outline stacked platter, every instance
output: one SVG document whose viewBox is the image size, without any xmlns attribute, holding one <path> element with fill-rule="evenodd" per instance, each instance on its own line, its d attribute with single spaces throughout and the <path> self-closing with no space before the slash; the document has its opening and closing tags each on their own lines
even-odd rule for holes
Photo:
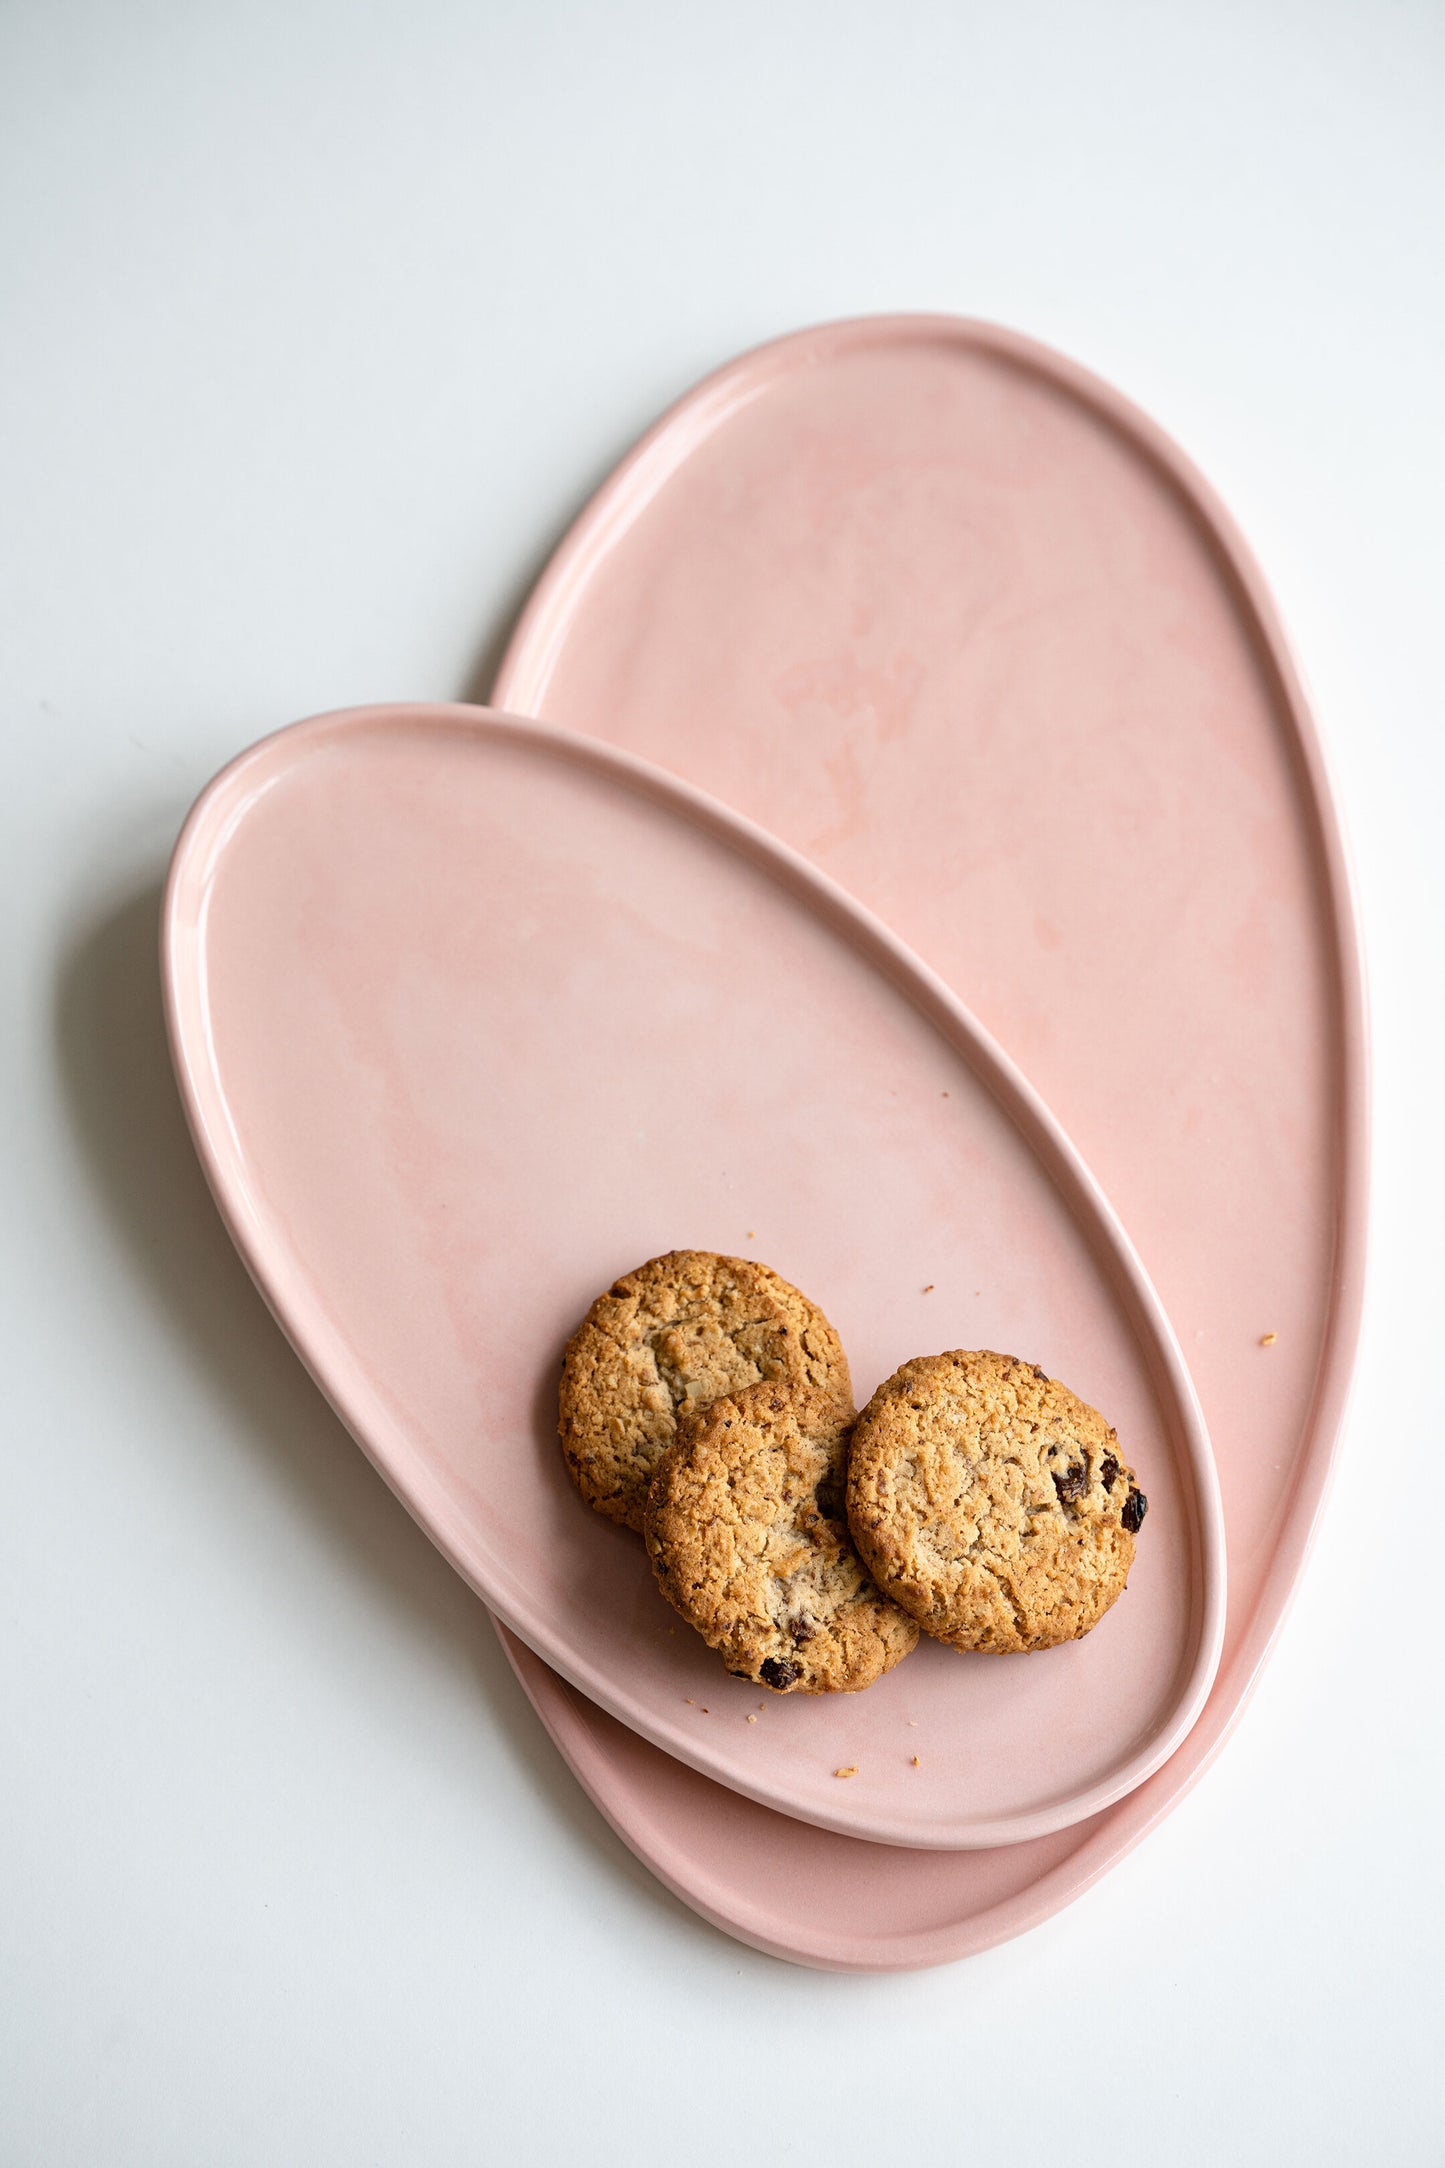
<svg viewBox="0 0 1445 2168">
<path fill-rule="evenodd" d="M 1077 1895 L 1170 1807 L 1224 1740 L 1285 1614 L 1322 1503 L 1353 1359 L 1363 1277 L 1366 1087 L 1361 967 L 1341 847 L 1307 705 L 1258 573 L 1227 518 L 1176 449 L 1113 391 L 1024 339 L 958 319 L 898 318 L 824 327 L 743 357 L 684 399 L 605 484 L 544 573 L 502 665 L 490 708 L 372 708 L 299 725 L 244 754 L 203 795 L 178 845 L 165 912 L 165 992 L 182 1095 L 222 1214 L 279 1320 L 363 1447 L 496 1616 L 516 1672 L 572 1769 L 625 1842 L 698 1912 L 761 1949 L 814 1965 L 887 1970 L 946 1961 L 1018 1932 Z M 755 1254 L 819 1297 L 844 1336 L 861 1398 L 905 1358 L 944 1347 L 1006 1347 L 1041 1361 L 1110 1415 L 1150 1490 L 1149 1532 L 1123 1602 L 1088 1640 L 1031 1657 L 965 1659 L 931 1643 L 868 1692 L 770 1706 L 670 1625 L 637 1540 L 582 1510 L 555 1449 L 556 1360 L 591 1296 L 640 1259 L 676 1246 Z"/>
</svg>

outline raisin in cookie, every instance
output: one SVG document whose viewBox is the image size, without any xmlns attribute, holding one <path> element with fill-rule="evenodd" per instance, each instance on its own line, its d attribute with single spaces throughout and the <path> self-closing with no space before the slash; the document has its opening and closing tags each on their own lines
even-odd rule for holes
<svg viewBox="0 0 1445 2168">
<path fill-rule="evenodd" d="M 959 1649 L 1004 1652 L 1036 1651 L 1084 1635 L 1098 1622 L 1124 1588 L 1148 1502 L 1119 1454 L 1117 1436 L 1099 1414 L 1038 1368 L 996 1353 L 954 1351 L 908 1362 L 880 1387 L 855 1424 L 846 1509 L 857 1546 L 879 1585 L 931 1634 Z"/>
<path fill-rule="evenodd" d="M 770 1269 L 756 1262 L 700 1252 L 678 1251 L 653 1259 L 623 1277 L 596 1300 L 566 1349 L 561 1380 L 559 1434 L 567 1465 L 583 1497 L 604 1516 L 641 1531 L 648 1482 L 660 1454 L 672 1441 L 677 1423 L 725 1393 L 769 1378 L 814 1385 L 853 1411 L 848 1367 L 838 1337 L 822 1312 Z"/>
<path fill-rule="evenodd" d="M 869 1580 L 849 1535 L 844 1512 L 850 1410 L 812 1386 L 765 1382 L 718 1399 L 686 1424 L 660 1461 L 647 1496 L 646 1542 L 653 1567 L 667 1600 L 722 1654 L 730 1671 L 782 1692 L 821 1693 L 865 1689 L 915 1647 L 919 1629 Z"/>
</svg>

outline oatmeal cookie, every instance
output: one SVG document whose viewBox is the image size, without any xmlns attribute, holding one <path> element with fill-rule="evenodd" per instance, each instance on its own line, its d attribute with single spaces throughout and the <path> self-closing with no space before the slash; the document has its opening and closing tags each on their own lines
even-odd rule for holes
<svg viewBox="0 0 1445 2168">
<path fill-rule="evenodd" d="M 841 1342 L 821 1310 L 760 1262 L 699 1252 L 675 1251 L 649 1261 L 623 1277 L 596 1300 L 566 1349 L 559 1398 L 559 1436 L 567 1465 L 581 1493 L 597 1511 L 640 1532 L 648 1482 L 661 1452 L 672 1442 L 678 1424 L 725 1393 L 768 1379 L 810 1384 L 852 1410 L 851 1385 Z"/>
<path fill-rule="evenodd" d="M 954 1351 L 907 1362 L 880 1387 L 857 1420 L 851 1452 L 847 1510 L 857 1547 L 879 1585 L 932 1635 L 960 1649 L 1007 1653 L 1037 1650 L 1082 1636 L 1095 1626 L 1125 1587 L 1147 1502 L 1103 1417 L 1036 1366 L 990 1352 Z"/>
<path fill-rule="evenodd" d="M 835 1397 L 811 1386 L 764 1382 L 719 1398 L 686 1425 L 658 1463 L 649 1491 L 645 1535 L 652 1565 L 667 1600 L 722 1654 L 730 1671 L 781 1692 L 824 1693 L 864 1689 L 908 1654 L 918 1639 L 918 1627 L 870 1581 L 850 1538 L 844 1512 L 849 1412 Z"/>
</svg>

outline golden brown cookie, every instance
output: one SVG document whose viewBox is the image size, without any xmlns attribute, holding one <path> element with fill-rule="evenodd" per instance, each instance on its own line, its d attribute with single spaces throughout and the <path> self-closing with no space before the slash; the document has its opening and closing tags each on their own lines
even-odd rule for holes
<svg viewBox="0 0 1445 2168">
<path fill-rule="evenodd" d="M 835 1397 L 813 1387 L 764 1382 L 722 1397 L 687 1422 L 661 1458 L 649 1489 L 645 1535 L 652 1566 L 667 1600 L 722 1654 L 729 1670 L 782 1692 L 817 1693 L 852 1691 L 869 1686 L 915 1647 L 919 1629 L 868 1579 L 843 1517 L 850 1412 Z"/>
<path fill-rule="evenodd" d="M 595 1301 L 565 1352 L 559 1399 L 559 1436 L 570 1472 L 587 1502 L 612 1520 L 641 1531 L 648 1480 L 680 1421 L 723 1394 L 769 1378 L 811 1384 L 853 1410 L 848 1367 L 840 1342 L 827 1318 L 795 1288 L 759 1262 L 702 1252 L 676 1251 L 649 1261 L 620 1279 Z"/>
<path fill-rule="evenodd" d="M 857 1420 L 851 1452 L 847 1511 L 857 1546 L 878 1583 L 932 1635 L 960 1649 L 1002 1652 L 1038 1650 L 1082 1636 L 1096 1624 L 1124 1588 L 1147 1503 L 1102 1416 L 1036 1367 L 993 1352 L 955 1351 L 909 1361 L 882 1385 Z"/>
</svg>

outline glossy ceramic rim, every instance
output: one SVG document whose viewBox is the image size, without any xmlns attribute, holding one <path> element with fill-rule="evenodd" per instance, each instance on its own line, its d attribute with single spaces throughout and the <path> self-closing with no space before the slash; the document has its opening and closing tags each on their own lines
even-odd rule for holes
<svg viewBox="0 0 1445 2168">
<path fill-rule="evenodd" d="M 1144 1820 L 1123 1849 L 1092 1842 L 1043 1872 L 1025 1889 L 968 1916 L 963 1926 L 946 1917 L 929 1929 L 905 1929 L 895 1936 L 860 1937 L 852 1932 L 815 1933 L 805 1939 L 793 1929 L 781 1934 L 775 1913 L 763 1902 L 738 1899 L 685 1842 L 641 1837 L 612 1780 L 609 1758 L 588 1729 L 571 1692 L 538 1656 L 494 1617 L 493 1622 L 507 1660 L 564 1762 L 615 1835 L 668 1891 L 720 1932 L 776 1959 L 816 1970 L 855 1973 L 886 1973 L 925 1970 L 981 1953 L 1038 1926 L 1094 1884 L 1168 1812 L 1173 1800 Z M 866 1872 L 870 1844 L 856 1838 L 860 1871 Z"/>
<path fill-rule="evenodd" d="M 162 912 L 162 970 L 167 1030 L 188 1121 L 207 1177 L 229 1231 L 266 1301 L 318 1385 L 381 1474 L 461 1575 L 527 1645 L 618 1721 L 714 1780 L 733 1782 L 706 1747 L 557 1635 L 529 1587 L 478 1561 L 464 1514 L 419 1479 L 400 1424 L 360 1387 L 355 1359 L 333 1348 L 311 1349 L 291 1330 L 291 1277 L 251 1214 L 239 1174 L 245 1151 L 233 1133 L 201 1023 L 191 1025 L 189 1008 L 203 1019 L 205 959 L 199 939 L 214 866 L 250 802 L 247 772 L 273 766 L 285 748 L 302 757 L 318 744 L 386 722 L 478 729 L 626 783 L 635 794 L 721 841 L 810 908 L 888 979 L 957 1053 L 1029 1143 L 1109 1282 L 1132 1333 L 1177 1450 L 1188 1465 L 1195 1575 L 1192 1653 L 1175 1689 L 1168 1718 L 1147 1742 L 1098 1781 L 1030 1812 L 952 1821 L 941 1815 L 931 1842 L 858 1814 L 835 1822 L 798 1806 L 766 1773 L 740 1789 L 765 1806 L 850 1836 L 929 1849 L 979 1849 L 1045 1835 L 1090 1817 L 1138 1786 L 1174 1752 L 1203 1708 L 1219 1662 L 1225 1619 L 1225 1543 L 1217 1473 L 1193 1385 L 1160 1301 L 1101 1188 L 1037 1093 L 945 984 L 872 914 L 798 853 L 686 782 L 598 740 L 538 722 L 459 705 L 393 704 L 321 715 L 273 734 L 229 764 L 199 797 L 176 844 Z"/>
</svg>

